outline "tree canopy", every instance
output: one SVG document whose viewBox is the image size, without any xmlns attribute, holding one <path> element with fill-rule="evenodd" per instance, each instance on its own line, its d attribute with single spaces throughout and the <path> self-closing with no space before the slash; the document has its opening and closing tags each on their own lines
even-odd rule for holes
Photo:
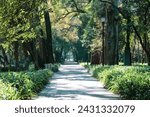
<svg viewBox="0 0 150 117">
<path fill-rule="evenodd" d="M 62 62 L 67 59 L 67 55 L 70 51 L 72 53 L 75 61 L 88 61 L 93 64 L 112 65 L 118 64 L 123 61 L 124 65 L 131 65 L 136 62 L 143 63 L 148 63 L 150 66 L 150 26 L 150 1 L 148 0 L 138 1 L 140 0 L 43 0 L 0 0 L 0 48 L 1 52 L 0 55 L 0 59 L 1 67 L 6 69 L 10 69 L 14 66 L 16 70 L 23 69 L 27 69 L 31 62 L 35 64 L 36 69 L 43 68 L 45 64 L 57 62 Z"/>
</svg>

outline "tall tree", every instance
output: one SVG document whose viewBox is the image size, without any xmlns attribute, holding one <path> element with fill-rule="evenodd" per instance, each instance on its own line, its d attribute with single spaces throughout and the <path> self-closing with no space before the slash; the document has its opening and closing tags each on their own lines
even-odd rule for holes
<svg viewBox="0 0 150 117">
<path fill-rule="evenodd" d="M 44 12 L 45 24 L 46 28 L 46 32 L 47 38 L 45 42 L 46 46 L 45 44 L 46 48 L 45 46 L 46 51 L 45 49 L 46 53 L 46 56 L 45 54 L 46 60 L 45 62 L 48 63 L 54 63 L 53 51 L 52 44 L 52 37 L 51 22 L 49 12 L 49 11 L 47 8 Z M 48 1 L 46 0 L 45 1 L 45 2 L 48 6 Z"/>
<path fill-rule="evenodd" d="M 105 42 L 105 52 L 104 56 L 106 57 L 104 57 L 105 59 L 104 63 L 109 65 L 113 65 L 118 64 L 118 32 L 119 34 L 118 29 L 118 11 L 114 8 L 115 7 L 109 4 L 106 4 L 105 10 L 103 10 L 107 12 L 106 13 L 104 17 L 106 17 L 106 22 L 107 20 L 106 27 Z M 118 6 L 118 0 L 111 0 L 111 2 L 117 6 Z"/>
</svg>

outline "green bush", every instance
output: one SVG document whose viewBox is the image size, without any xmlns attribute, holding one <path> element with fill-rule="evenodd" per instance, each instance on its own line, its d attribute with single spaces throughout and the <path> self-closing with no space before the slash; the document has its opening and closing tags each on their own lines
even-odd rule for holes
<svg viewBox="0 0 150 117">
<path fill-rule="evenodd" d="M 115 83 L 115 80 L 119 77 L 123 75 L 122 71 L 117 69 L 114 69 L 113 67 L 109 67 L 111 68 L 104 70 L 100 73 L 98 75 L 99 80 L 103 82 L 105 85 L 105 87 L 111 90 L 111 86 Z"/>
<path fill-rule="evenodd" d="M 60 64 L 45 64 L 45 68 L 48 69 L 52 70 L 53 72 L 57 72 L 59 69 Z"/>
<path fill-rule="evenodd" d="M 100 66 L 96 66 L 86 65 L 86 69 L 87 67 L 91 72 L 93 76 L 97 77 L 100 81 L 104 83 L 104 86 L 113 92 L 117 94 L 119 94 L 122 99 L 142 99 L 150 99 L 150 67 L 148 66 L 128 66 L 130 67 L 124 66 L 104 66 L 106 67 Z"/>
<path fill-rule="evenodd" d="M 51 65 L 51 69 L 53 72 L 57 72 L 59 69 L 60 64 L 53 64 Z"/>
<path fill-rule="evenodd" d="M 60 64 L 58 63 L 53 64 L 49 63 L 51 64 L 45 64 L 45 69 L 49 69 L 54 72 L 60 71 L 59 70 Z M 32 71 L 30 72 L 35 71 L 36 71 L 35 67 L 33 63 L 32 62 L 29 66 L 29 67 L 28 71 Z"/>
<path fill-rule="evenodd" d="M 98 78 L 98 74 L 107 69 L 109 69 L 109 66 L 105 66 L 95 65 L 89 65 L 85 63 L 81 63 L 81 65 L 88 69 L 90 73 L 90 75 L 91 73 L 93 77 Z"/>
<path fill-rule="evenodd" d="M 115 82 L 116 83 L 112 86 L 112 90 L 116 93 L 120 94 L 120 96 L 124 99 L 128 99 L 133 100 L 133 99 L 135 100 L 150 99 L 150 80 L 146 75 L 140 74 L 126 74 L 128 75 L 124 75 L 122 78 L 118 78 Z"/>
<path fill-rule="evenodd" d="M 2 86 L 4 87 L 5 85 L 7 88 L 7 85 L 11 87 L 10 89 L 9 87 L 10 91 L 12 91 L 16 92 L 17 96 L 16 95 L 11 98 L 11 96 L 7 98 L 7 97 L 3 99 L 29 99 L 33 96 L 37 94 L 41 89 L 42 91 L 42 89 L 48 81 L 48 79 L 52 76 L 52 72 L 50 70 L 46 69 L 42 70 L 40 70 L 32 72 L 15 72 L 1 73 L 0 76 L 1 82 L 3 82 Z M 9 90 L 6 90 L 2 92 L 4 93 L 2 94 L 9 93 Z"/>
<path fill-rule="evenodd" d="M 12 84 L 3 83 L 0 79 L 0 100 L 10 100 L 19 99 L 19 96 L 17 90 L 15 88 L 10 85 Z"/>
</svg>

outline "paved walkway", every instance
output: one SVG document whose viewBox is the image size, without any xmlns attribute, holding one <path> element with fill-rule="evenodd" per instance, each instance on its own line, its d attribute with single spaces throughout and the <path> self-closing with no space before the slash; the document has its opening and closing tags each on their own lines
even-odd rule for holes
<svg viewBox="0 0 150 117">
<path fill-rule="evenodd" d="M 49 83 L 41 93 L 40 93 L 38 98 L 36 99 L 44 99 L 42 98 L 57 100 L 94 100 L 92 99 L 100 100 L 98 99 L 103 100 L 107 99 L 111 100 L 115 99 L 119 99 L 117 95 L 115 95 L 103 88 L 103 85 L 98 81 L 90 75 L 88 74 L 86 69 L 83 67 L 75 63 L 72 63 L 70 64 L 61 65 L 59 72 L 55 73 L 51 80 L 50 78 L 50 80 Z"/>
</svg>

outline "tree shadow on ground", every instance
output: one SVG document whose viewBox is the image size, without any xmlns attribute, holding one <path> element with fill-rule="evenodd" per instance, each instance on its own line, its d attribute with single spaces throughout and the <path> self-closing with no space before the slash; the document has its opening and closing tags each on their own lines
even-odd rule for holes
<svg viewBox="0 0 150 117">
<path fill-rule="evenodd" d="M 49 98 L 57 100 L 74 99 L 72 100 L 90 99 L 103 99 L 112 100 L 116 100 L 120 99 L 118 95 L 114 95 L 114 94 L 109 92 L 101 85 L 100 84 L 98 80 L 92 77 L 91 76 L 91 75 L 87 73 L 86 69 L 80 66 L 75 63 L 69 64 L 71 63 L 65 63 L 69 65 L 65 65 L 61 66 L 60 71 L 54 74 L 53 78 L 51 79 L 49 83 L 45 88 L 39 95 L 41 97 Z"/>
<path fill-rule="evenodd" d="M 51 98 L 51 97 L 57 100 L 62 99 L 66 99 L 67 96 L 67 99 L 71 99 L 78 100 L 81 98 L 79 97 L 86 96 L 88 100 L 88 97 L 93 97 L 99 99 L 115 100 L 118 100 L 119 98 L 119 97 L 111 95 L 112 94 L 102 94 L 104 93 L 100 94 L 96 94 L 92 92 L 83 90 L 72 90 L 60 89 L 56 90 L 58 89 L 48 88 L 50 89 L 46 89 L 48 90 L 44 92 L 39 95 L 39 96 L 44 97 L 46 97 Z M 102 89 L 98 91 L 105 92 L 105 91 L 106 90 Z M 55 90 L 54 92 L 52 91 Z"/>
</svg>

